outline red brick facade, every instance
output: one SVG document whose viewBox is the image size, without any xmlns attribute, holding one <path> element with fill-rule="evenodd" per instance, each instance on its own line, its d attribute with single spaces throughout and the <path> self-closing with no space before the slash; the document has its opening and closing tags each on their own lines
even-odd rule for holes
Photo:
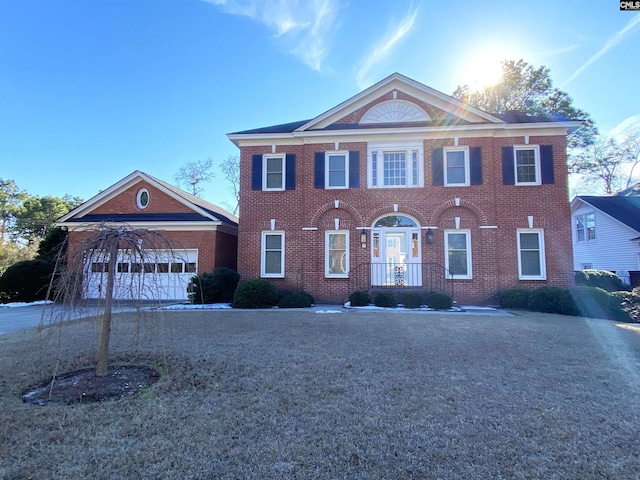
<svg viewBox="0 0 640 480">
<path fill-rule="evenodd" d="M 240 148 L 240 210 L 238 270 L 243 279 L 261 277 L 261 232 L 284 231 L 284 278 L 268 278 L 282 290 L 303 290 L 311 294 L 320 302 L 343 302 L 354 289 L 353 273 L 358 266 L 372 261 L 371 228 L 376 220 L 385 214 L 407 215 L 418 222 L 420 229 L 421 261 L 445 265 L 445 231 L 461 229 L 470 234 L 472 279 L 455 279 L 455 299 L 460 303 L 492 303 L 499 291 L 510 287 L 533 288 L 544 285 L 565 286 L 572 281 L 572 255 L 566 160 L 566 127 L 553 124 L 512 127 L 503 123 L 494 128 L 476 129 L 461 122 L 449 130 L 414 124 L 385 125 L 386 130 L 372 126 L 370 131 L 360 125 L 358 130 L 335 124 L 357 123 L 371 106 L 392 100 L 390 90 L 377 95 L 375 86 L 370 89 L 371 100 L 350 111 L 348 101 L 335 113 L 336 121 L 332 129 L 300 131 L 293 135 L 272 133 L 270 138 L 257 139 L 253 130 L 229 135 Z M 422 187 L 371 188 L 368 144 L 379 141 L 396 142 L 418 142 L 422 147 Z M 553 183 L 530 185 L 504 184 L 502 148 L 516 145 L 552 146 Z M 467 186 L 433 186 L 432 155 L 435 149 L 457 145 L 481 148 L 482 184 Z M 333 189 L 317 188 L 314 184 L 314 159 L 317 152 L 336 151 L 336 141 L 339 151 L 359 151 L 359 184 L 357 188 Z M 252 185 L 254 156 L 274 153 L 295 154 L 295 188 L 281 191 L 263 191 Z M 541 280 L 520 280 L 518 265 L 518 229 L 543 232 L 546 278 Z M 349 278 L 325 278 L 325 230 L 335 230 L 337 218 L 340 230 L 349 230 Z M 455 108 L 445 115 L 441 107 L 425 107 L 429 99 L 416 100 L 415 88 L 405 95 L 401 79 L 393 84 L 396 88 L 393 99 L 411 100 L 432 116 L 454 116 Z M 368 235 L 367 248 L 362 248 L 359 238 L 363 228 Z M 434 243 L 425 241 L 426 227 L 433 227 Z M 477 124 L 485 126 L 489 122 L 479 119 Z"/>
</svg>

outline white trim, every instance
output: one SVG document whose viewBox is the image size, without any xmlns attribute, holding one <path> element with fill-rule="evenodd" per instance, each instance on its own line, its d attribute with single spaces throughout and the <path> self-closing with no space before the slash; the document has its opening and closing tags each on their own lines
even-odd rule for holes
<svg viewBox="0 0 640 480">
<path fill-rule="evenodd" d="M 424 148 L 422 142 L 408 141 L 393 141 L 389 142 L 369 142 L 367 146 L 367 184 L 368 188 L 420 188 L 424 186 Z M 405 153 L 405 185 L 384 185 L 384 157 L 385 153 Z M 376 184 L 373 183 L 374 178 L 373 157 L 374 153 L 376 156 L 376 166 L 375 170 L 376 178 Z M 414 172 L 417 177 L 414 184 Z M 415 152 L 416 156 L 415 163 L 413 157 Z M 415 164 L 415 173 L 414 170 L 414 162 Z"/>
<path fill-rule="evenodd" d="M 515 185 L 525 186 L 530 185 L 541 185 L 541 169 L 540 152 L 539 145 L 513 145 L 513 157 L 514 177 Z M 517 156 L 517 151 L 524 151 L 527 150 L 533 150 L 534 154 L 534 164 L 536 180 L 532 182 L 519 182 L 518 179 Z"/>
<path fill-rule="evenodd" d="M 444 242 L 445 264 L 447 271 L 445 274 L 447 278 L 454 279 L 473 279 L 472 264 L 471 235 L 470 229 L 457 229 L 455 230 L 444 230 Z M 463 275 L 453 274 L 449 272 L 450 268 L 449 263 L 449 251 L 448 247 L 450 234 L 464 234 L 466 239 L 466 246 L 467 274 Z"/>
<path fill-rule="evenodd" d="M 279 154 L 263 154 L 262 165 L 262 191 L 284 191 L 286 183 L 286 153 L 281 153 Z M 277 187 L 267 187 L 267 164 L 269 159 L 277 159 L 281 160 L 281 172 L 282 178 L 281 185 Z"/>
<path fill-rule="evenodd" d="M 142 188 L 140 189 L 139 189 L 136 195 L 136 203 L 139 209 L 143 210 L 147 208 L 149 206 L 150 200 L 150 194 L 147 188 Z M 146 202 L 147 203 L 143 204 L 142 199 L 143 194 L 145 194 L 146 192 Z"/>
<path fill-rule="evenodd" d="M 461 147 L 443 147 L 443 162 L 444 184 L 445 187 L 453 187 L 470 186 L 470 163 L 469 146 L 463 146 Z M 464 166 L 463 164 L 464 172 L 464 178 L 463 182 L 459 183 L 452 183 L 448 181 L 448 176 L 447 153 L 451 152 L 463 152 L 464 158 Z"/>
<path fill-rule="evenodd" d="M 261 234 L 261 246 L 260 250 L 261 254 L 261 277 L 266 278 L 284 278 L 285 266 L 285 231 L 263 231 Z M 280 257 L 281 272 L 276 273 L 266 273 L 266 236 L 281 236 Z"/>
<path fill-rule="evenodd" d="M 349 152 L 336 150 L 336 151 L 325 151 L 324 180 L 324 189 L 349 189 Z M 345 184 L 341 185 L 329 186 L 330 173 L 329 164 L 329 158 L 332 156 L 338 157 L 341 156 L 344 158 Z"/>
<path fill-rule="evenodd" d="M 496 229 L 499 227 L 497 226 L 479 226 L 480 229 Z"/>
<path fill-rule="evenodd" d="M 317 231 L 318 229 L 318 227 L 302 227 L 302 231 Z"/>
<path fill-rule="evenodd" d="M 518 270 L 519 280 L 546 280 L 546 266 L 544 238 L 544 229 L 517 229 L 517 252 Z M 522 271 L 520 235 L 524 233 L 535 233 L 538 235 L 538 239 L 540 270 L 540 275 L 523 275 Z"/>
<path fill-rule="evenodd" d="M 325 278 L 348 278 L 349 274 L 349 261 L 350 239 L 348 230 L 329 230 L 325 231 Z M 331 235 L 345 235 L 345 252 L 342 259 L 344 269 L 344 273 L 330 273 L 330 260 L 329 239 Z"/>
<path fill-rule="evenodd" d="M 359 123 L 361 125 L 398 123 L 417 122 L 427 122 L 432 120 L 426 111 L 421 107 L 415 103 L 404 100 L 393 99 L 379 103 L 370 108 L 362 117 Z"/>
</svg>

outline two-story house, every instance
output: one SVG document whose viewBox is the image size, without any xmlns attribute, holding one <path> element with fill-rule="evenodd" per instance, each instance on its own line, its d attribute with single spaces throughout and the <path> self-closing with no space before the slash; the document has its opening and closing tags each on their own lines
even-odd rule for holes
<svg viewBox="0 0 640 480">
<path fill-rule="evenodd" d="M 457 302 L 491 302 L 499 290 L 514 287 L 533 288 L 544 285 L 566 286 L 572 282 L 572 257 L 566 159 L 566 134 L 580 123 L 512 113 L 492 115 L 396 73 L 313 119 L 227 134 L 240 150 L 240 213 L 238 255 L 238 270 L 243 278 L 267 278 L 283 290 L 306 290 L 319 301 L 343 301 L 355 290 L 378 288 L 440 290 L 450 291 L 452 285 Z"/>
</svg>

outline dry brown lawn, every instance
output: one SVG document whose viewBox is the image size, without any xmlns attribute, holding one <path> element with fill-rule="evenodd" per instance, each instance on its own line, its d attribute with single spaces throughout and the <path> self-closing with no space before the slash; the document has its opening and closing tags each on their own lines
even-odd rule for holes
<svg viewBox="0 0 640 480">
<path fill-rule="evenodd" d="M 57 367 L 59 373 L 88 366 L 94 361 L 98 324 L 91 319 L 0 336 L 0 479 L 468 479 L 640 479 L 639 371 L 640 333 L 634 326 L 620 327 L 605 321 L 527 313 L 510 317 L 352 311 L 327 316 L 307 311 L 159 311 L 146 315 L 120 314 L 115 319 L 111 347 L 113 361 L 150 365 L 163 375 L 156 384 L 132 397 L 100 403 L 38 406 L 22 403 L 21 390 L 44 379 Z"/>
</svg>

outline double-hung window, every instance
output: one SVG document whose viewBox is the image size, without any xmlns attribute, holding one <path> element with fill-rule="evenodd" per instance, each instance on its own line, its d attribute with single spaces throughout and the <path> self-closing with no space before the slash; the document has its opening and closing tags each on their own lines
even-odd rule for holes
<svg viewBox="0 0 640 480">
<path fill-rule="evenodd" d="M 423 148 L 421 143 L 390 144 L 370 143 L 368 147 L 368 183 L 370 188 L 419 187 L 423 186 Z"/>
<path fill-rule="evenodd" d="M 272 190 L 276 191 L 285 190 L 285 166 L 286 158 L 284 154 L 277 154 L 275 155 L 264 155 L 263 162 L 263 169 L 262 173 L 263 177 L 262 186 L 263 184 L 263 190 Z"/>
<path fill-rule="evenodd" d="M 546 273 L 543 230 L 539 229 L 518 229 L 517 234 L 518 261 L 519 279 L 524 280 L 546 280 Z"/>
<path fill-rule="evenodd" d="M 335 231 L 326 231 L 325 236 L 325 277 L 332 278 L 347 278 L 349 269 L 349 232 L 345 230 L 337 230 Z"/>
<path fill-rule="evenodd" d="M 589 213 L 575 216 L 576 240 L 579 242 L 584 241 L 595 240 L 595 213 Z"/>
<path fill-rule="evenodd" d="M 262 232 L 261 251 L 261 277 L 284 277 L 284 232 L 271 231 Z"/>
<path fill-rule="evenodd" d="M 349 188 L 349 152 L 345 151 L 337 151 L 335 152 L 326 152 L 325 157 L 325 189 L 336 189 Z"/>
<path fill-rule="evenodd" d="M 541 183 L 540 164 L 540 155 L 539 146 L 535 145 L 536 146 L 514 146 L 515 166 L 515 185 L 538 185 Z"/>
<path fill-rule="evenodd" d="M 471 250 L 470 230 L 447 230 L 445 233 L 445 267 L 447 270 L 447 277 L 457 279 L 472 279 L 472 273 Z"/>
<path fill-rule="evenodd" d="M 444 147 L 444 186 L 470 186 L 469 150 L 468 147 L 456 148 Z"/>
</svg>

